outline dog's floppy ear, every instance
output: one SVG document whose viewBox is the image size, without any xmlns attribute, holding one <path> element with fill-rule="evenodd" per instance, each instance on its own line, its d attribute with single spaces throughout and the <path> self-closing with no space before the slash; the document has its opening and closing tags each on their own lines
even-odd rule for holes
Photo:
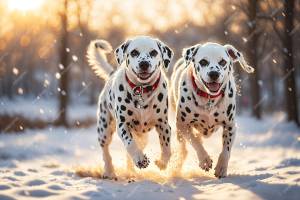
<svg viewBox="0 0 300 200">
<path fill-rule="evenodd" d="M 128 40 L 126 41 L 119 46 L 115 51 L 115 56 L 117 61 L 119 65 L 121 65 L 125 59 L 126 55 L 126 51 L 131 41 L 132 40 Z"/>
<path fill-rule="evenodd" d="M 165 70 L 168 70 L 169 66 L 174 54 L 171 48 L 170 48 L 165 44 L 159 40 L 157 38 L 157 44 L 160 51 L 163 62 L 163 67 L 164 65 Z"/>
<path fill-rule="evenodd" d="M 227 45 L 224 45 L 226 52 L 229 56 L 233 62 L 237 62 L 238 61 L 243 69 L 248 73 L 252 73 L 254 72 L 254 68 L 253 68 L 247 64 L 247 63 L 244 58 L 243 54 L 236 49 L 236 48 L 229 44 L 225 44 Z"/>
<path fill-rule="evenodd" d="M 199 44 L 186 48 L 184 48 L 182 52 L 182 55 L 184 59 L 186 66 L 187 67 L 193 59 L 193 58 L 196 54 L 200 45 L 201 44 Z"/>
</svg>

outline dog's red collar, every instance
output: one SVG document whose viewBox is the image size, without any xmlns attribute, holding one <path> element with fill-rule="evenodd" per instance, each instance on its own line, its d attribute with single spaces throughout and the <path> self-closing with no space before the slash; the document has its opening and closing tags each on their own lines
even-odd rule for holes
<svg viewBox="0 0 300 200">
<path fill-rule="evenodd" d="M 153 85 L 137 85 L 132 82 L 128 77 L 126 73 L 125 72 L 125 76 L 126 80 L 129 85 L 133 90 L 134 95 L 143 95 L 141 94 L 146 93 L 154 91 L 158 86 L 160 81 L 161 75 L 161 73 L 160 73 L 158 78 Z"/>
<path fill-rule="evenodd" d="M 195 81 L 195 79 L 193 75 L 193 73 L 191 73 L 191 76 L 193 88 L 194 88 L 197 94 L 198 95 L 202 97 L 211 99 L 212 98 L 216 98 L 222 95 L 223 98 L 224 95 L 224 90 L 222 89 L 219 93 L 215 95 L 211 95 L 205 92 L 199 88 L 198 87 Z"/>
</svg>

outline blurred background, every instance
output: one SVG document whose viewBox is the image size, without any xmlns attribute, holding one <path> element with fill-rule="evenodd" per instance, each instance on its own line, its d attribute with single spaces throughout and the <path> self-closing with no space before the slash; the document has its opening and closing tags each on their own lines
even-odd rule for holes
<svg viewBox="0 0 300 200">
<path fill-rule="evenodd" d="M 236 80 L 239 89 L 238 104 L 238 113 L 250 115 L 257 119 L 280 112 L 284 114 L 286 121 L 291 121 L 299 125 L 300 61 L 300 0 L 198 0 L 122 0 L 58 0 L 54 1 L 46 0 L 0 0 L 0 133 L 23 131 L 28 128 L 43 128 L 48 126 L 87 127 L 94 124 L 96 119 L 97 99 L 103 85 L 102 81 L 94 75 L 86 61 L 86 49 L 90 41 L 97 38 L 108 40 L 115 48 L 127 38 L 133 36 L 142 34 L 157 37 L 167 43 L 175 52 L 173 63 L 181 56 L 182 48 L 199 43 L 210 41 L 219 42 L 223 44 L 230 43 L 243 52 L 249 63 L 256 69 L 255 74 L 248 75 L 236 64 L 235 68 Z M 110 63 L 117 64 L 112 53 L 109 57 Z"/>
</svg>

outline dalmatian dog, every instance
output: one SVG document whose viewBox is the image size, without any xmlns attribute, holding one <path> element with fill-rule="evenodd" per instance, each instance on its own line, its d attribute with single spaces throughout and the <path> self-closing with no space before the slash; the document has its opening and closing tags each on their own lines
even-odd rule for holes
<svg viewBox="0 0 300 200">
<path fill-rule="evenodd" d="M 184 160 L 187 153 L 185 140 L 189 141 L 196 152 L 199 160 L 199 165 L 203 170 L 208 171 L 212 168 L 212 160 L 202 145 L 202 138 L 210 136 L 220 128 L 222 128 L 223 134 L 222 133 L 223 146 L 222 151 L 219 156 L 217 164 L 215 168 L 215 176 L 219 178 L 227 176 L 227 169 L 232 146 L 236 132 L 235 118 L 236 104 L 236 84 L 235 86 L 233 63 L 238 61 L 243 69 L 250 74 L 255 70 L 247 64 L 241 52 L 231 45 L 222 45 L 215 43 L 206 43 L 202 45 L 198 44 L 190 47 L 183 50 L 183 58 L 177 61 L 174 67 L 174 71 L 172 75 L 171 92 L 171 98 L 174 109 L 176 109 L 176 117 L 177 139 L 179 140 L 182 158 Z"/>
<path fill-rule="evenodd" d="M 139 168 L 146 168 L 149 164 L 149 158 L 142 152 L 147 142 L 147 132 L 154 128 L 158 131 L 161 150 L 160 158 L 154 162 L 161 170 L 166 168 L 171 155 L 170 144 L 171 128 L 168 122 L 168 100 L 166 71 L 169 67 L 173 54 L 172 50 L 165 44 L 159 40 L 146 36 L 139 36 L 128 40 L 115 49 L 115 55 L 119 66 L 116 70 L 107 62 L 106 53 L 112 52 L 112 47 L 107 41 L 101 40 L 96 40 L 91 42 L 88 48 L 87 55 L 89 63 L 96 74 L 106 81 L 105 85 L 99 97 L 98 108 L 98 125 L 97 123 L 98 139 L 103 152 L 104 166 L 104 178 L 112 179 L 116 179 L 116 175 L 114 169 L 111 156 L 109 150 L 109 146 L 112 140 L 113 133 L 116 131 L 123 143 L 127 151 L 127 155 L 128 170 L 134 172 L 134 165 Z"/>
</svg>

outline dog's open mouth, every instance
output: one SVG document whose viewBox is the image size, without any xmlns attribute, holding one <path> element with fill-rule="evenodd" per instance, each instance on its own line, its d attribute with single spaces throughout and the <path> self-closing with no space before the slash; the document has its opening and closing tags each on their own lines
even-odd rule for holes
<svg viewBox="0 0 300 200">
<path fill-rule="evenodd" d="M 217 92 L 220 88 L 222 84 L 221 83 L 213 82 L 209 82 L 211 83 L 205 82 L 202 78 L 202 80 L 205 85 L 209 90 L 209 91 L 213 92 Z"/>
<path fill-rule="evenodd" d="M 146 80 L 151 77 L 151 76 L 153 73 L 154 72 L 150 73 L 146 72 L 140 72 L 142 73 L 137 73 L 138 78 L 140 78 L 142 80 Z"/>
</svg>

